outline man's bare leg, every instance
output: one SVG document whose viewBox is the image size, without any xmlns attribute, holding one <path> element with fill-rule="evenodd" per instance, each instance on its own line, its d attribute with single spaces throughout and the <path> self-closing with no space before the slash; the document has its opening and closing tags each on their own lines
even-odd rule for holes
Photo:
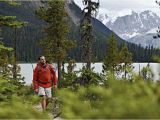
<svg viewBox="0 0 160 120">
<path fill-rule="evenodd" d="M 49 103 L 51 98 L 47 98 L 46 101 L 46 107 L 47 107 Z"/>
<path fill-rule="evenodd" d="M 43 96 L 41 102 L 42 109 L 45 110 L 46 108 L 47 103 L 46 100 L 46 96 Z"/>
</svg>

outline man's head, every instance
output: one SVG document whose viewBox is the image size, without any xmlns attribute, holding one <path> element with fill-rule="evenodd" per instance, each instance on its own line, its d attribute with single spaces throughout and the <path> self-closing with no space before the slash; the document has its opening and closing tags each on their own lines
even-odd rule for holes
<svg viewBox="0 0 160 120">
<path fill-rule="evenodd" d="M 38 59 L 41 64 L 43 65 L 47 62 L 46 61 L 44 56 L 40 56 Z"/>
</svg>

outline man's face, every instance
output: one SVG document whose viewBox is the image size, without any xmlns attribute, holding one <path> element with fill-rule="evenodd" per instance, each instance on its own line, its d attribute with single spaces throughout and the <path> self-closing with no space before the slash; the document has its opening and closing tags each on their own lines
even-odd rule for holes
<svg viewBox="0 0 160 120">
<path fill-rule="evenodd" d="M 41 57 L 40 58 L 40 62 L 43 66 L 46 62 L 45 57 L 43 56 Z"/>
</svg>

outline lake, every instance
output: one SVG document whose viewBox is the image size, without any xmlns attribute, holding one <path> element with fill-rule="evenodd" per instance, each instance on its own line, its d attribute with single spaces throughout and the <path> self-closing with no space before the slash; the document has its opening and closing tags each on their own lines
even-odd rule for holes
<svg viewBox="0 0 160 120">
<path fill-rule="evenodd" d="M 26 78 L 25 79 L 26 84 L 30 84 L 32 83 L 33 75 L 33 70 L 32 65 L 28 63 L 23 63 L 25 64 L 19 64 L 21 68 L 21 75 Z M 158 63 L 150 63 L 150 66 L 154 74 L 154 80 L 158 80 L 160 79 L 159 75 L 160 71 L 160 64 Z M 148 63 L 133 63 L 134 68 L 133 71 L 138 74 L 139 70 L 140 68 L 140 70 L 144 67 L 146 67 Z M 93 67 L 94 67 L 94 71 L 98 73 L 101 73 L 102 71 L 102 63 L 95 63 L 90 66 Z M 76 63 L 76 67 L 75 67 L 74 71 L 77 71 L 81 69 L 84 64 L 85 63 Z M 57 73 L 57 67 L 55 63 L 54 66 L 56 70 L 56 75 Z M 66 69 L 68 65 L 69 64 L 65 64 L 65 72 L 66 70 Z M 37 66 L 36 65 L 34 62 L 33 67 Z"/>
</svg>

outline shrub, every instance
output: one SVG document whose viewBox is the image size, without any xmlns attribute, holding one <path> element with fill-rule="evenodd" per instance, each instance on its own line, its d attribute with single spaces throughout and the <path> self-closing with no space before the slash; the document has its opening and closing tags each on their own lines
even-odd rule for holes
<svg viewBox="0 0 160 120">
<path fill-rule="evenodd" d="M 108 86 L 103 87 L 99 86 L 93 86 L 85 87 L 87 88 L 81 87 L 78 91 L 74 92 L 71 92 L 71 91 L 67 89 L 61 90 L 59 94 L 60 98 L 61 99 L 63 104 L 62 111 L 62 118 L 73 119 L 124 119 L 128 118 L 131 119 L 136 118 L 147 119 L 152 118 L 157 119 L 155 118 L 160 118 L 160 89 L 158 84 L 151 82 L 146 82 L 141 79 L 142 78 L 136 77 L 134 78 L 136 82 L 131 81 L 121 80 L 118 81 L 113 78 L 108 78 L 107 83 L 108 81 Z"/>
</svg>

